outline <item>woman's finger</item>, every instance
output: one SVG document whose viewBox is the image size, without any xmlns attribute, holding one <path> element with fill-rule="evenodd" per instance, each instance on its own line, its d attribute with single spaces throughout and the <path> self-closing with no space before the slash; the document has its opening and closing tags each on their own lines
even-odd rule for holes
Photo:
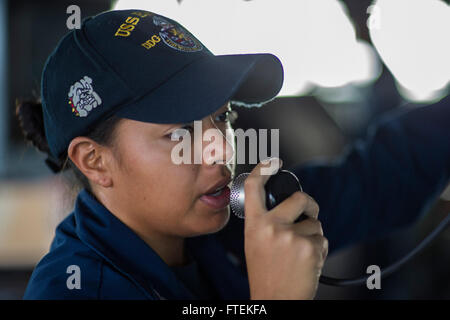
<svg viewBox="0 0 450 320">
<path fill-rule="evenodd" d="M 282 162 L 280 158 L 272 158 L 261 162 L 254 168 L 244 182 L 245 202 L 245 207 L 244 207 L 246 219 L 255 217 L 264 213 L 268 210 L 265 205 L 265 193 L 264 186 L 268 179 L 280 169 Z"/>
<path fill-rule="evenodd" d="M 313 219 L 317 219 L 319 211 L 319 207 L 315 200 L 307 194 L 298 190 L 289 197 L 283 201 L 277 206 L 270 211 L 270 213 L 288 223 L 293 223 L 300 215 L 304 214 L 309 217 Z"/>
</svg>

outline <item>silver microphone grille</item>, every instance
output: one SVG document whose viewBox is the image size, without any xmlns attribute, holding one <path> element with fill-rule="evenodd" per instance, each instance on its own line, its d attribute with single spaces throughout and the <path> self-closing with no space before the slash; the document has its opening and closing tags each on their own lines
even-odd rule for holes
<svg viewBox="0 0 450 320">
<path fill-rule="evenodd" d="M 242 173 L 234 179 L 231 187 L 230 194 L 230 206 L 234 214 L 240 218 L 244 219 L 245 217 L 244 207 L 245 199 L 244 188 L 244 184 L 245 180 L 250 173 Z"/>
</svg>

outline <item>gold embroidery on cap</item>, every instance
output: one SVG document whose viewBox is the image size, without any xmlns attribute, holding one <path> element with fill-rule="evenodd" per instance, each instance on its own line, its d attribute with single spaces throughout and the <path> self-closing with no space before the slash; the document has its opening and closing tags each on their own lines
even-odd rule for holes
<svg viewBox="0 0 450 320">
<path fill-rule="evenodd" d="M 128 37 L 135 28 L 135 27 L 141 18 L 135 17 L 127 17 L 127 20 L 126 18 L 125 23 L 121 24 L 117 31 L 116 30 L 115 36 L 119 36 Z"/>
<path fill-rule="evenodd" d="M 142 18 L 144 18 L 153 14 L 151 12 L 141 11 L 137 11 L 135 12 L 130 13 L 133 14 Z"/>
<path fill-rule="evenodd" d="M 143 43 L 141 45 L 147 49 L 151 49 L 153 47 L 162 40 L 161 39 L 159 36 L 155 35 L 153 35 L 150 39 Z"/>
</svg>

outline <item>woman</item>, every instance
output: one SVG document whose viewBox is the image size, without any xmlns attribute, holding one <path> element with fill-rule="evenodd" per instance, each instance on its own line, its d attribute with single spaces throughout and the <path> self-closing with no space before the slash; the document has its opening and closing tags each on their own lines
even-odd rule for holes
<svg viewBox="0 0 450 320">
<path fill-rule="evenodd" d="M 63 38 L 47 61 L 42 76 L 42 105 L 27 103 L 19 105 L 17 112 L 26 137 L 49 156 L 47 162 L 55 172 L 68 168 L 74 171 L 83 188 L 76 201 L 74 211 L 58 226 L 49 253 L 45 255 L 34 270 L 25 294 L 24 299 L 182 299 L 205 298 L 236 299 L 309 299 L 314 297 L 321 269 L 328 250 L 328 244 L 317 217 L 319 209 L 317 203 L 305 193 L 298 192 L 269 212 L 265 207 L 263 186 L 270 176 L 261 174 L 262 167 L 279 168 L 282 162 L 275 158 L 257 165 L 246 181 L 245 251 L 248 279 L 232 261 L 214 235 L 226 225 L 229 219 L 229 184 L 233 175 L 233 166 L 228 165 L 233 158 L 231 140 L 214 141 L 214 151 L 199 164 L 175 164 L 171 155 L 177 140 L 191 132 L 193 120 L 201 120 L 202 130 L 217 130 L 225 137 L 232 113 L 230 100 L 251 106 L 259 105 L 274 98 L 281 88 L 283 73 L 279 60 L 270 54 L 214 56 L 202 43 L 176 22 L 153 13 L 140 10 L 107 11 L 85 21 L 81 29 L 70 32 Z M 202 155 L 207 143 L 192 144 L 192 158 L 197 153 Z M 294 225 L 294 221 L 301 214 L 309 215 L 308 219 Z"/>
</svg>

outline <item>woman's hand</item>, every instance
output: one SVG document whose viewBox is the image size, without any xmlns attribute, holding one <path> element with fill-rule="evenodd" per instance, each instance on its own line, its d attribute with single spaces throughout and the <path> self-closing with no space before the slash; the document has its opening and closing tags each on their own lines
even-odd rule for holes
<svg viewBox="0 0 450 320">
<path fill-rule="evenodd" d="M 260 162 L 246 179 L 244 187 L 245 193 L 245 251 L 251 299 L 314 299 L 323 265 L 328 252 L 328 241 L 323 235 L 321 224 L 317 219 L 319 208 L 316 202 L 308 195 L 302 192 L 296 192 L 270 211 L 266 210 L 264 185 L 271 175 L 261 175 L 261 169 L 270 165 Z M 281 166 L 281 160 L 273 157 L 272 161 L 277 161 L 270 167 L 276 167 L 275 173 Z M 309 218 L 297 223 L 292 223 L 302 214 L 306 214 Z"/>
</svg>

